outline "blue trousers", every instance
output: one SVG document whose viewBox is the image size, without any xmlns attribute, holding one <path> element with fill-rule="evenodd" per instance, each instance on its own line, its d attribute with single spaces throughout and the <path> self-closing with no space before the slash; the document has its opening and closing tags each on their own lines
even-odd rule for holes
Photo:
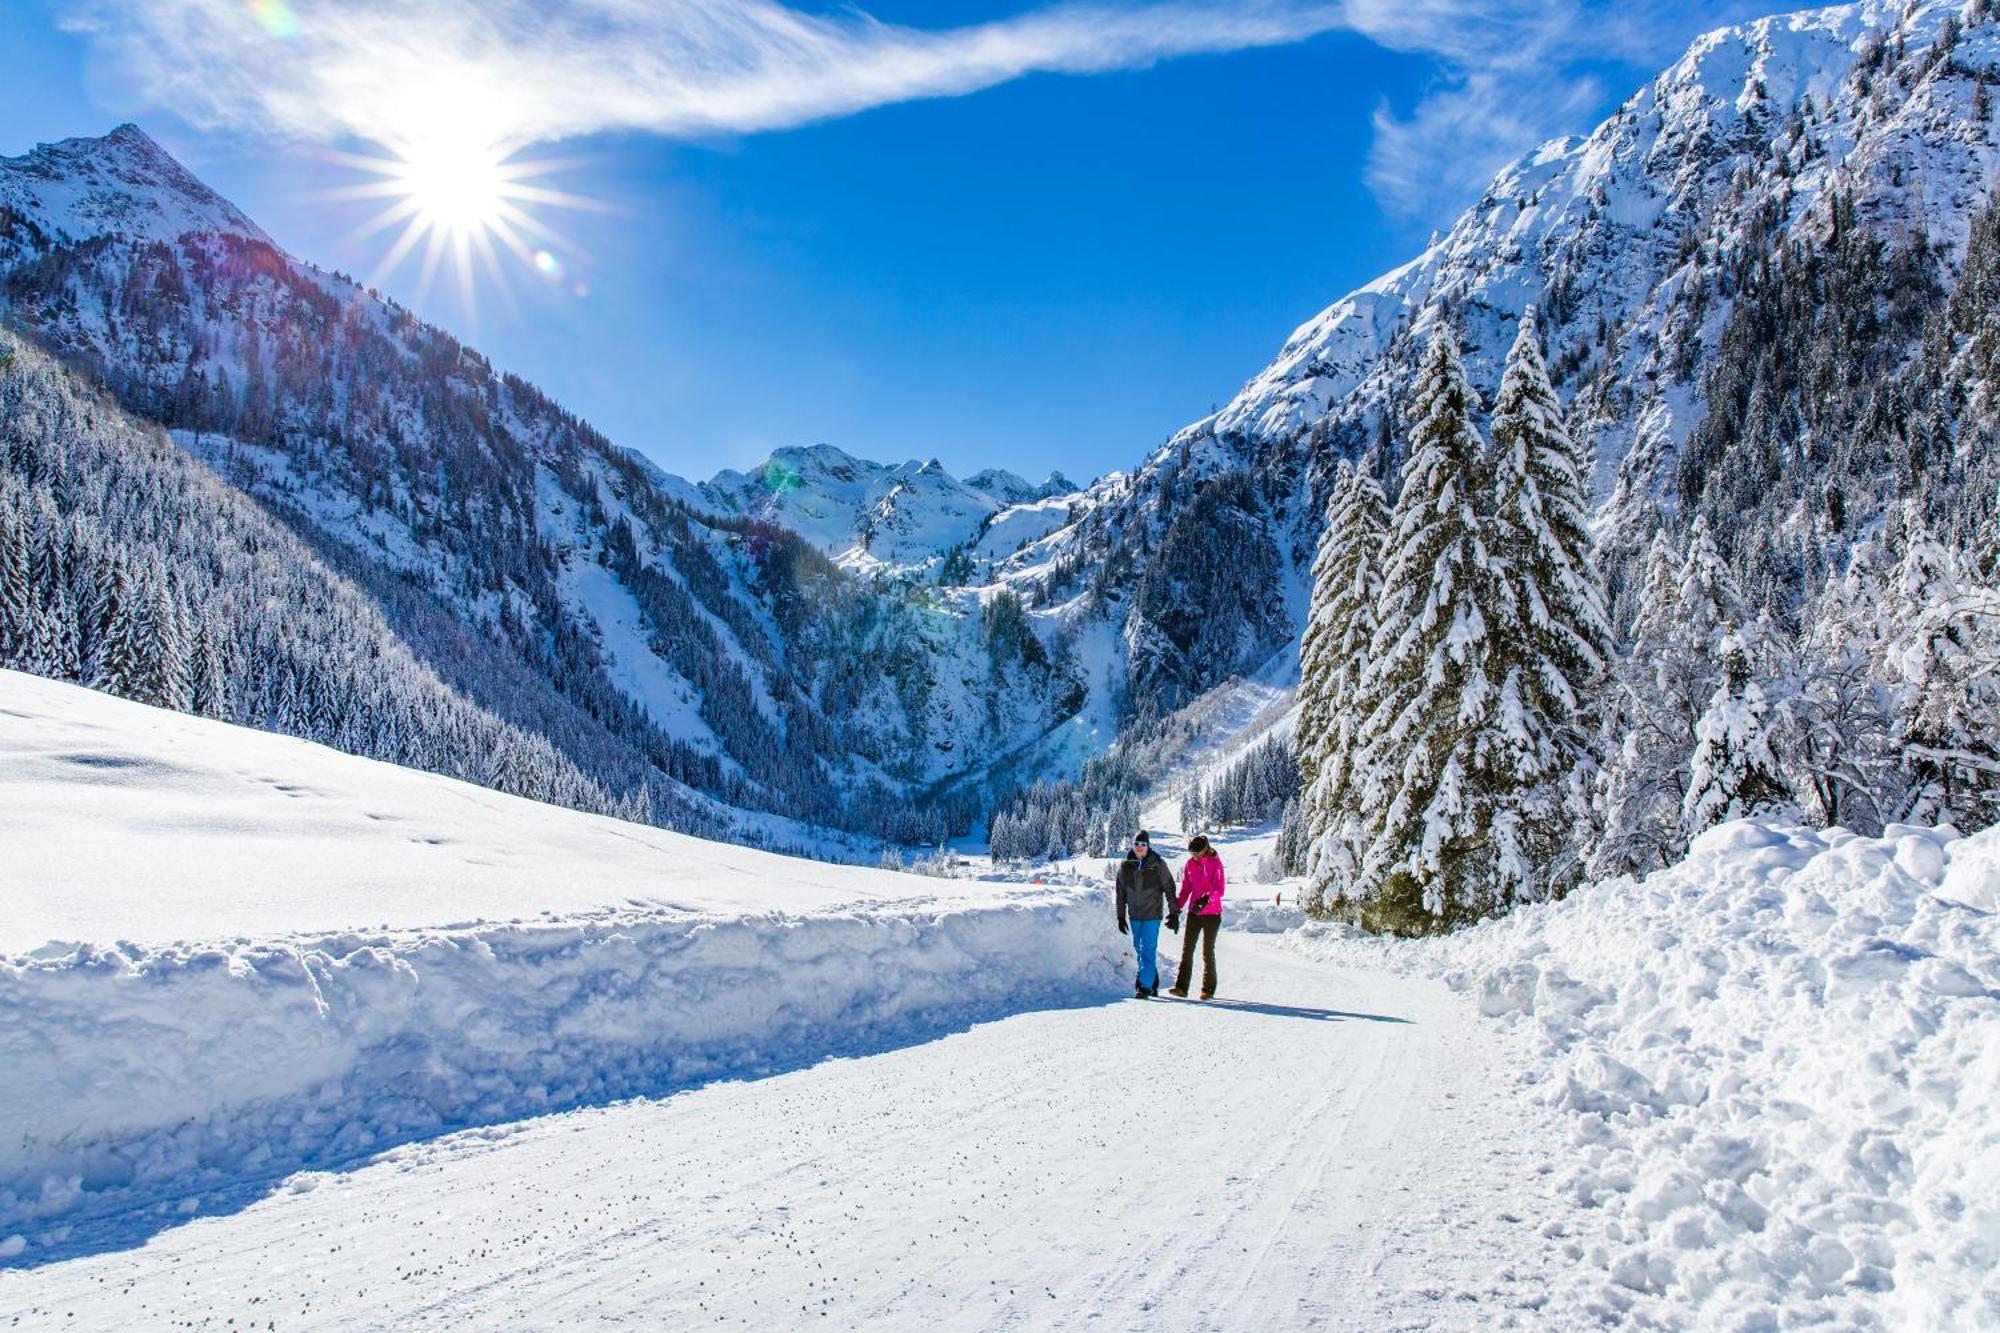
<svg viewBox="0 0 2000 1333">
<path fill-rule="evenodd" d="M 1156 954 L 1161 925 L 1160 919 L 1147 920 L 1133 920 L 1129 922 L 1131 938 L 1136 957 L 1138 971 L 1135 985 L 1150 989 L 1158 985 L 1158 976 Z"/>
</svg>

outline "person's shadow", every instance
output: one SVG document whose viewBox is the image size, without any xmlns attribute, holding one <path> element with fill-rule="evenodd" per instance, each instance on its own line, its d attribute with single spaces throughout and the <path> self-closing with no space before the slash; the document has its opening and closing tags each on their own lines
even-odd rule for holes
<svg viewBox="0 0 2000 1333">
<path fill-rule="evenodd" d="M 1412 1021 L 1401 1017 L 1377 1014 L 1229 999 L 1213 999 L 1195 1002 L 1205 1008 L 1325 1021 L 1365 1021 L 1398 1024 L 1408 1024 Z"/>
</svg>

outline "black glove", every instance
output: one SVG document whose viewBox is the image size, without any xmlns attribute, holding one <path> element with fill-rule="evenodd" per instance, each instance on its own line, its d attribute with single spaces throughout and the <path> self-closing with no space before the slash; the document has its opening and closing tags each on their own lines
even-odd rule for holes
<svg viewBox="0 0 2000 1333">
<path fill-rule="evenodd" d="M 1167 923 L 1169 931 L 1177 933 L 1180 928 L 1180 918 L 1177 914 L 1169 917 Z"/>
<path fill-rule="evenodd" d="M 1119 918 L 1117 925 L 1118 929 L 1121 934 L 1128 934 L 1128 926 L 1125 919 Z"/>
</svg>

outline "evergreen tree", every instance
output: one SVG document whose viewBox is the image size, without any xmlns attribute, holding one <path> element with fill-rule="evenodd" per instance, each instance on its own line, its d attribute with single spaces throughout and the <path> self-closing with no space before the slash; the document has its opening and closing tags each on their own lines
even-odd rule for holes
<svg viewBox="0 0 2000 1333">
<path fill-rule="evenodd" d="M 122 561 L 113 560 L 106 602 L 108 610 L 96 662 L 92 683 L 96 688 L 121 697 L 135 698 L 142 669 L 140 610 L 132 582 Z"/>
<path fill-rule="evenodd" d="M 1772 736 L 1780 721 L 1778 701 L 1773 700 L 1758 662 L 1761 635 L 1757 627 L 1726 631 L 1717 650 L 1722 678 L 1696 726 L 1696 744 L 1691 758 L 1688 788 L 1682 806 L 1682 834 L 1688 842 L 1705 830 L 1727 820 L 1779 814 L 1793 808 L 1790 793 L 1780 776 Z"/>
<path fill-rule="evenodd" d="M 75 615 L 66 586 L 58 582 L 33 612 L 31 630 L 23 663 L 30 672 L 53 679 L 71 681 L 77 679 L 79 668 L 79 650 Z"/>
<path fill-rule="evenodd" d="M 1833 574 L 1801 618 L 1799 680 L 1792 701 L 1791 741 L 1780 754 L 1788 784 L 1802 803 L 1807 818 L 1818 827 L 1841 826 L 1872 837 L 1905 805 L 1900 773 L 1896 696 L 1884 667 L 1889 645 L 1888 581 L 1880 565 L 1879 547 L 1871 542 L 1857 548 L 1844 572 Z"/>
<path fill-rule="evenodd" d="M 23 653 L 32 627 L 32 605 L 29 593 L 29 560 L 26 525 L 26 511 L 17 507 L 8 496 L 0 496 L 0 662 L 10 661 Z"/>
<path fill-rule="evenodd" d="M 1748 619 L 1743 596 L 1714 542 L 1705 519 L 1697 517 L 1689 533 L 1686 551 L 1678 557 L 1664 531 L 1657 533 L 1650 548 L 1628 652 L 1617 662 L 1617 683 L 1606 725 L 1608 762 L 1599 790 L 1603 830 L 1588 867 L 1592 875 L 1644 874 L 1679 860 L 1687 849 L 1684 821 L 1697 728 L 1722 683 L 1721 648 L 1725 635 Z"/>
<path fill-rule="evenodd" d="M 1495 627 L 1495 647 L 1511 678 L 1510 693 L 1519 702 L 1519 734 L 1500 780 L 1515 790 L 1523 844 L 1535 850 L 1534 892 L 1561 893 L 1581 878 L 1592 810 L 1591 791 L 1599 765 L 1600 714 L 1612 644 L 1602 583 L 1590 550 L 1583 455 L 1563 423 L 1561 407 L 1546 372 L 1532 309 L 1525 313 L 1506 363 L 1492 424 L 1497 496 L 1490 545 L 1512 590 L 1502 602 L 1513 616 Z"/>
<path fill-rule="evenodd" d="M 223 631 L 212 606 L 205 605 L 199 616 L 191 658 L 190 708 L 206 717 L 224 718 L 229 715 L 231 665 L 229 648 Z M 356 750 L 385 750 L 394 748 L 388 745 L 353 746 Z M 643 807 L 650 813 L 651 803 L 649 798 Z M 650 817 L 633 822 L 651 823 Z"/>
<path fill-rule="evenodd" d="M 1934 539 L 1912 507 L 1905 520 L 1905 552 L 1896 569 L 1892 587 L 1892 614 L 1897 622 L 1887 664 L 1901 683 L 1900 734 L 1911 792 L 1903 818 L 1911 822 L 1950 823 L 1970 831 L 2000 821 L 2000 646 L 2000 595 L 1973 580 L 1956 553 Z"/>
<path fill-rule="evenodd" d="M 1495 625 L 1518 622 L 1518 609 L 1487 543 L 1492 521 L 1482 502 L 1487 461 L 1473 416 L 1475 401 L 1450 331 L 1442 328 L 1434 337 L 1415 386 L 1412 436 L 1388 538 L 1379 619 L 1363 694 L 1368 711 L 1357 781 L 1368 841 L 1348 909 L 1369 929 L 1421 934 L 1449 928 L 1537 894 L 1535 852 L 1525 836 L 1513 773 L 1542 763 L 1538 738 L 1522 736 L 1522 682 L 1511 652 L 1496 654 Z"/>
<path fill-rule="evenodd" d="M 1360 733 L 1360 689 L 1376 624 L 1376 603 L 1380 594 L 1382 547 L 1388 528 L 1387 506 L 1371 467 L 1340 464 L 1314 569 L 1312 604 L 1302 646 L 1298 750 L 1303 788 L 1302 829 L 1312 881 L 1307 902 L 1322 908 L 1330 886 L 1352 884 L 1358 865 L 1352 781 Z"/>
</svg>

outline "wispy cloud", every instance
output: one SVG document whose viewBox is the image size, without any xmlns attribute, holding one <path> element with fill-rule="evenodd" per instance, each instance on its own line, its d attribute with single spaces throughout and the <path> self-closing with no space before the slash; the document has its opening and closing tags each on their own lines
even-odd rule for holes
<svg viewBox="0 0 2000 1333">
<path fill-rule="evenodd" d="M 906 100 L 966 94 L 1036 72 L 1084 73 L 1141 66 L 1172 57 L 1286 43 L 1342 26 L 1342 5 L 1308 0 L 1164 0 L 1134 5 L 1057 4 L 986 24 L 926 30 L 878 22 L 860 11 L 813 14 L 772 0 L 482 0 L 77 0 L 71 22 L 95 35 L 159 103 L 208 127 L 262 127 L 314 139 L 357 137 L 393 143 L 419 125 L 473 123 L 490 142 L 510 144 L 629 129 L 682 137 L 781 129 Z"/>
<path fill-rule="evenodd" d="M 1696 0 L 1674 5 L 1631 4 L 1622 0 L 1347 0 L 1347 26 L 1388 48 L 1431 57 L 1437 64 L 1436 78 L 1419 98 L 1403 108 L 1386 102 L 1376 111 L 1367 178 L 1371 190 L 1389 213 L 1415 223 L 1441 223 L 1471 199 L 1502 166 L 1550 137 L 1589 129 L 1591 116 L 1605 100 L 1608 69 L 1625 76 L 1663 64 L 1700 33 L 1768 11 L 1768 0 Z"/>
<path fill-rule="evenodd" d="M 692 138 L 782 129 L 903 101 L 967 94 L 1037 72 L 1087 73 L 1146 65 L 1184 55 L 1286 44 L 1338 28 L 1434 62 L 1435 77 L 1418 97 L 1377 110 L 1367 183 L 1388 212 L 1416 223 L 1443 221 L 1508 160 L 1556 133 L 1579 130 L 1603 99 L 1605 70 L 1655 65 L 1704 28 L 1746 17 L 1769 0 L 1695 0 L 1673 5 L 1630 4 L 1628 0 L 1057 0 L 997 21 L 939 29 L 881 23 L 856 8 L 812 12 L 775 0 L 139 0 L 69 0 L 69 23 L 91 34 L 153 101 L 202 126 L 264 130 L 323 142 L 356 137 L 396 145 L 422 132 L 506 147 L 621 129 Z"/>
</svg>

